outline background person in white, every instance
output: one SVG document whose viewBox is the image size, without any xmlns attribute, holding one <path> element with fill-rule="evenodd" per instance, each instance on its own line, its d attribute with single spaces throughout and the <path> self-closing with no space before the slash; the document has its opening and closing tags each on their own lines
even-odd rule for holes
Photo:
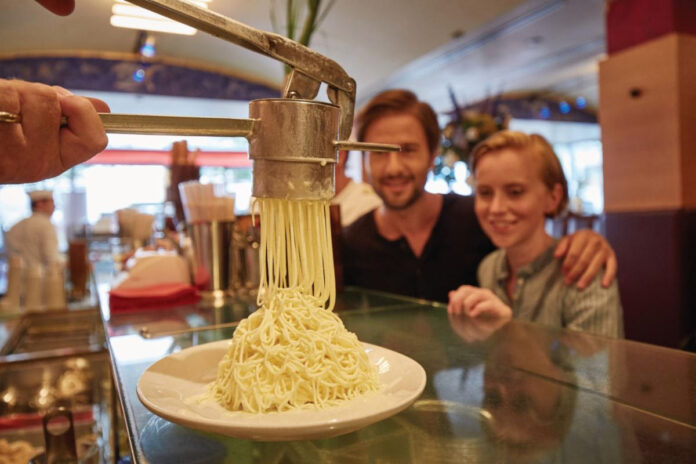
<svg viewBox="0 0 696 464">
<path fill-rule="evenodd" d="M 55 208 L 52 192 L 44 190 L 28 192 L 31 203 L 32 215 L 15 224 L 6 234 L 6 242 L 7 250 L 10 256 L 21 256 L 25 269 L 39 264 L 45 269 L 50 269 L 53 265 L 58 263 L 58 244 L 56 231 L 50 220 Z"/>
<path fill-rule="evenodd" d="M 382 201 L 369 184 L 355 181 L 346 174 L 346 164 L 348 159 L 349 151 L 341 150 L 338 155 L 338 162 L 336 166 L 335 179 L 336 193 L 332 203 L 340 205 L 341 219 L 341 225 L 344 227 L 348 226 L 358 218 L 382 205 Z"/>
</svg>

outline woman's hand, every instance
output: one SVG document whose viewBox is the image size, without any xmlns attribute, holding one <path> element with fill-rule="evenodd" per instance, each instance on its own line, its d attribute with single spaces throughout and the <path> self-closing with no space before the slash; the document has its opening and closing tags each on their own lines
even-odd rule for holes
<svg viewBox="0 0 696 464">
<path fill-rule="evenodd" d="M 499 299 L 491 290 L 465 285 L 449 293 L 448 314 L 465 314 L 471 317 L 476 317 L 483 314 L 494 315 L 505 318 L 512 318 L 512 310 Z"/>
</svg>

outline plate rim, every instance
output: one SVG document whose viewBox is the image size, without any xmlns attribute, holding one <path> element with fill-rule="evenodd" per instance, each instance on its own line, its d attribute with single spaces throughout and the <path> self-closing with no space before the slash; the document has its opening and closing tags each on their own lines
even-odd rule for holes
<svg viewBox="0 0 696 464">
<path fill-rule="evenodd" d="M 365 342 L 360 342 L 364 350 L 375 349 L 402 358 L 416 369 L 418 384 L 413 395 L 401 402 L 385 409 L 365 415 L 334 423 L 329 424 L 324 420 L 301 424 L 274 424 L 274 434 L 267 434 L 261 433 L 269 429 L 268 424 L 260 423 L 249 423 L 241 424 L 222 419 L 199 418 L 195 419 L 187 419 L 171 413 L 155 404 L 143 393 L 141 386 L 143 379 L 155 365 L 170 357 L 182 356 L 187 352 L 214 348 L 224 345 L 229 346 L 231 339 L 225 339 L 192 346 L 163 357 L 151 363 L 139 377 L 136 389 L 137 396 L 143 406 L 152 413 L 171 422 L 194 429 L 217 433 L 222 435 L 246 439 L 264 439 L 270 441 L 284 440 L 311 439 L 322 436 L 331 437 L 349 433 L 363 427 L 368 426 L 392 416 L 409 407 L 421 396 L 427 383 L 427 373 L 421 364 L 408 356 L 385 347 Z M 300 414 L 304 411 L 295 409 L 287 411 L 270 413 L 274 415 L 293 414 Z M 336 407 L 349 407 L 352 402 L 364 401 L 365 395 L 346 402 Z M 309 412 L 319 412 L 332 409 L 328 408 L 323 410 L 305 410 Z M 268 435 L 268 438 L 256 438 L 261 435 Z M 253 414 L 240 411 L 239 414 Z M 231 415 L 236 413 L 230 410 Z M 320 433 L 326 430 L 326 434 Z"/>
</svg>

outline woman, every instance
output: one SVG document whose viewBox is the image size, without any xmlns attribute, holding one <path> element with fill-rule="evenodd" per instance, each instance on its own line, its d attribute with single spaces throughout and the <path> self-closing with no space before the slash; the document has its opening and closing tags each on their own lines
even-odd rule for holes
<svg viewBox="0 0 696 464">
<path fill-rule="evenodd" d="M 602 287 L 600 280 L 596 278 L 588 288 L 581 290 L 564 284 L 559 261 L 552 256 L 557 241 L 545 232 L 545 219 L 563 212 L 568 200 L 567 183 L 560 164 L 551 146 L 543 137 L 512 131 L 500 131 L 474 148 L 472 165 L 475 179 L 475 212 L 483 230 L 499 249 L 486 257 L 478 268 L 478 280 L 482 288 L 463 286 L 449 294 L 448 312 L 455 314 L 465 313 L 473 317 L 483 313 L 510 314 L 515 318 L 557 327 L 586 331 L 613 337 L 623 337 L 622 313 L 616 282 L 606 289 Z"/>
</svg>

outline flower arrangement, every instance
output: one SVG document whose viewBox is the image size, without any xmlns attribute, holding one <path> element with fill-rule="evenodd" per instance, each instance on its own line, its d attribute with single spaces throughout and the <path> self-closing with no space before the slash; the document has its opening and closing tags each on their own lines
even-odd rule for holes
<svg viewBox="0 0 696 464">
<path fill-rule="evenodd" d="M 435 160 L 433 174 L 451 184 L 456 181 L 454 167 L 455 163 L 461 161 L 469 165 L 469 160 L 472 150 L 477 144 L 496 132 L 508 128 L 509 114 L 505 106 L 499 104 L 498 100 L 494 98 L 489 98 L 478 104 L 462 108 L 458 105 L 452 95 L 454 107 L 451 120 L 447 122 L 442 131 L 442 136 L 440 152 Z"/>
</svg>

